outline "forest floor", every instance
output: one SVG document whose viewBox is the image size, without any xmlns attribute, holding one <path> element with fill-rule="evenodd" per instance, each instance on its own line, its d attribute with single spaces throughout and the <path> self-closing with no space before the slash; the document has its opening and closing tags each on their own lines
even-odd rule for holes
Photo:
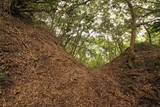
<svg viewBox="0 0 160 107">
<path fill-rule="evenodd" d="M 0 80 L 0 107 L 160 107 L 160 47 L 143 43 L 136 45 L 136 56 L 134 60 L 134 67 L 130 67 L 128 57 L 128 52 L 127 50 L 122 54 L 109 63 L 100 68 L 96 68 L 92 69 L 87 68 L 82 64 L 76 60 L 62 49 L 58 44 L 58 39 L 50 33 L 44 27 L 30 23 L 21 20 L 10 16 L 0 12 L 0 71 L 1 75 Z"/>
</svg>

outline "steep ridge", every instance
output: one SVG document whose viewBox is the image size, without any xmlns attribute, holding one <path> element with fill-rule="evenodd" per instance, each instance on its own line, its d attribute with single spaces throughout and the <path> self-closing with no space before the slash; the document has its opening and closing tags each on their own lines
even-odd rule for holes
<svg viewBox="0 0 160 107">
<path fill-rule="evenodd" d="M 57 105 L 66 106 L 63 104 L 73 105 L 71 104 L 76 104 L 77 101 L 83 100 L 83 98 L 78 97 L 86 94 L 85 89 L 87 82 L 86 82 L 88 78 L 86 68 L 74 60 L 70 55 L 66 53 L 58 46 L 57 47 L 56 39 L 49 33 L 43 28 L 37 27 L 33 25 L 27 24 L 15 18 L 8 16 L 5 17 L 1 17 L 0 44 L 0 55 L 1 71 L 8 72 L 8 76 L 7 80 L 1 80 L 1 91 L 2 91 L 0 99 L 2 106 L 22 106 L 20 107 L 27 106 L 38 106 Z"/>
<path fill-rule="evenodd" d="M 88 69 L 75 59 L 58 46 L 57 38 L 50 33 L 43 27 L 30 23 L 29 25 L 27 21 L 22 21 L 19 19 L 1 13 L 0 22 L 0 71 L 6 74 L 5 78 L 0 78 L 0 106 L 5 107 L 74 107 L 118 107 L 149 106 L 147 107 L 153 106 L 157 107 L 160 105 L 159 101 L 160 97 L 160 58 L 159 47 L 151 48 L 145 45 L 140 45 L 145 50 L 137 48 L 136 54 L 135 65 L 134 69 L 129 68 L 127 64 L 127 51 L 120 56 L 116 58 L 110 63 L 101 68 L 93 69 Z"/>
<path fill-rule="evenodd" d="M 100 76 L 98 77 L 102 77 L 105 73 L 107 71 L 116 73 L 115 77 L 114 75 L 115 80 L 119 86 L 118 89 L 119 92 L 114 92 L 114 94 L 115 94 L 119 93 L 119 97 L 120 97 L 126 100 L 124 101 L 130 102 L 131 106 L 142 107 L 159 107 L 160 105 L 160 47 L 152 45 L 145 43 L 139 43 L 141 44 L 137 44 L 135 47 L 136 56 L 134 60 L 134 68 L 130 68 L 128 64 L 128 49 L 118 57 L 103 67 L 96 70 L 97 72 L 101 71 Z"/>
</svg>

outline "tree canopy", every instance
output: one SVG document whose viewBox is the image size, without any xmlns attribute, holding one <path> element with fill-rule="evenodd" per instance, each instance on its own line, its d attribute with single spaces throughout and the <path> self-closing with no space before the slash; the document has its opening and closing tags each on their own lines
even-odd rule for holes
<svg viewBox="0 0 160 107">
<path fill-rule="evenodd" d="M 100 66 L 106 63 L 123 52 L 129 45 L 134 52 L 134 44 L 140 42 L 148 42 L 151 44 L 155 44 L 160 45 L 160 0 L 9 0 L 8 7 L 10 8 L 3 10 L 15 16 L 26 17 L 30 17 L 35 23 L 40 24 L 47 24 L 51 32 L 55 33 L 58 38 L 59 38 L 60 44 L 63 48 L 74 56 L 79 60 L 83 62 L 90 67 Z M 4 0 L 5 2 L 8 0 Z"/>
</svg>

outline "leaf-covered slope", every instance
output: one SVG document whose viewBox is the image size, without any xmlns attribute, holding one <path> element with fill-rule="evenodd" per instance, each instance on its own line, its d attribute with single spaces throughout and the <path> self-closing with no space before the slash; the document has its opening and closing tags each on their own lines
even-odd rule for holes
<svg viewBox="0 0 160 107">
<path fill-rule="evenodd" d="M 79 107 L 119 107 L 146 106 L 144 105 L 151 106 L 149 105 L 159 106 L 160 93 L 160 89 L 159 82 L 160 76 L 159 71 L 160 67 L 159 58 L 160 56 L 158 47 L 157 50 L 152 50 L 140 51 L 136 52 L 136 64 L 134 69 L 129 69 L 126 62 L 127 60 L 126 54 L 120 56 L 113 60 L 112 62 L 101 68 L 93 69 L 88 69 L 78 62 L 65 52 L 59 47 L 57 41 L 59 41 L 43 27 L 40 27 L 36 25 L 30 24 L 25 23 L 18 19 L 2 14 L 0 18 L 0 70 L 7 75 L 0 79 L 0 106 L 9 107 L 9 106 L 18 107 L 34 107 L 38 106 L 43 107 Z"/>
<path fill-rule="evenodd" d="M 122 94 L 122 96 L 127 96 L 126 99 L 127 100 L 133 105 L 131 106 L 149 107 L 153 106 L 157 107 L 160 106 L 160 48 L 159 46 L 151 45 L 147 43 L 141 43 L 135 45 L 135 53 L 136 51 L 134 62 L 134 68 L 131 68 L 128 63 L 128 49 L 118 57 L 114 59 L 114 60 L 103 67 L 98 69 L 97 71 L 101 70 L 102 72 L 111 71 L 116 73 L 116 79 L 118 83 L 116 83 L 120 85 L 120 91 Z"/>
<path fill-rule="evenodd" d="M 0 32 L 0 63 L 1 63 L 0 67 L 2 72 L 7 72 L 7 78 L 1 78 L 1 86 L 0 105 L 5 106 L 30 106 L 63 105 L 70 105 L 75 104 L 76 106 L 76 101 L 79 101 L 84 98 L 79 97 L 85 94 L 85 85 L 88 78 L 86 78 L 87 74 L 85 68 L 79 63 L 74 60 L 71 56 L 66 53 L 57 45 L 57 41 L 52 35 L 42 28 L 27 24 L 15 18 L 6 16 L 7 17 L 1 17 L 0 23 L 1 27 Z"/>
</svg>

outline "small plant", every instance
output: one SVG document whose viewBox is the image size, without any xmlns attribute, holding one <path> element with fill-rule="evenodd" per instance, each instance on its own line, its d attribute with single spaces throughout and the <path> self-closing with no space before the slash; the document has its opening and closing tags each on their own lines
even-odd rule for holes
<svg viewBox="0 0 160 107">
<path fill-rule="evenodd" d="M 5 72 L 1 71 L 0 72 L 0 78 L 5 78 L 6 76 Z"/>
</svg>

